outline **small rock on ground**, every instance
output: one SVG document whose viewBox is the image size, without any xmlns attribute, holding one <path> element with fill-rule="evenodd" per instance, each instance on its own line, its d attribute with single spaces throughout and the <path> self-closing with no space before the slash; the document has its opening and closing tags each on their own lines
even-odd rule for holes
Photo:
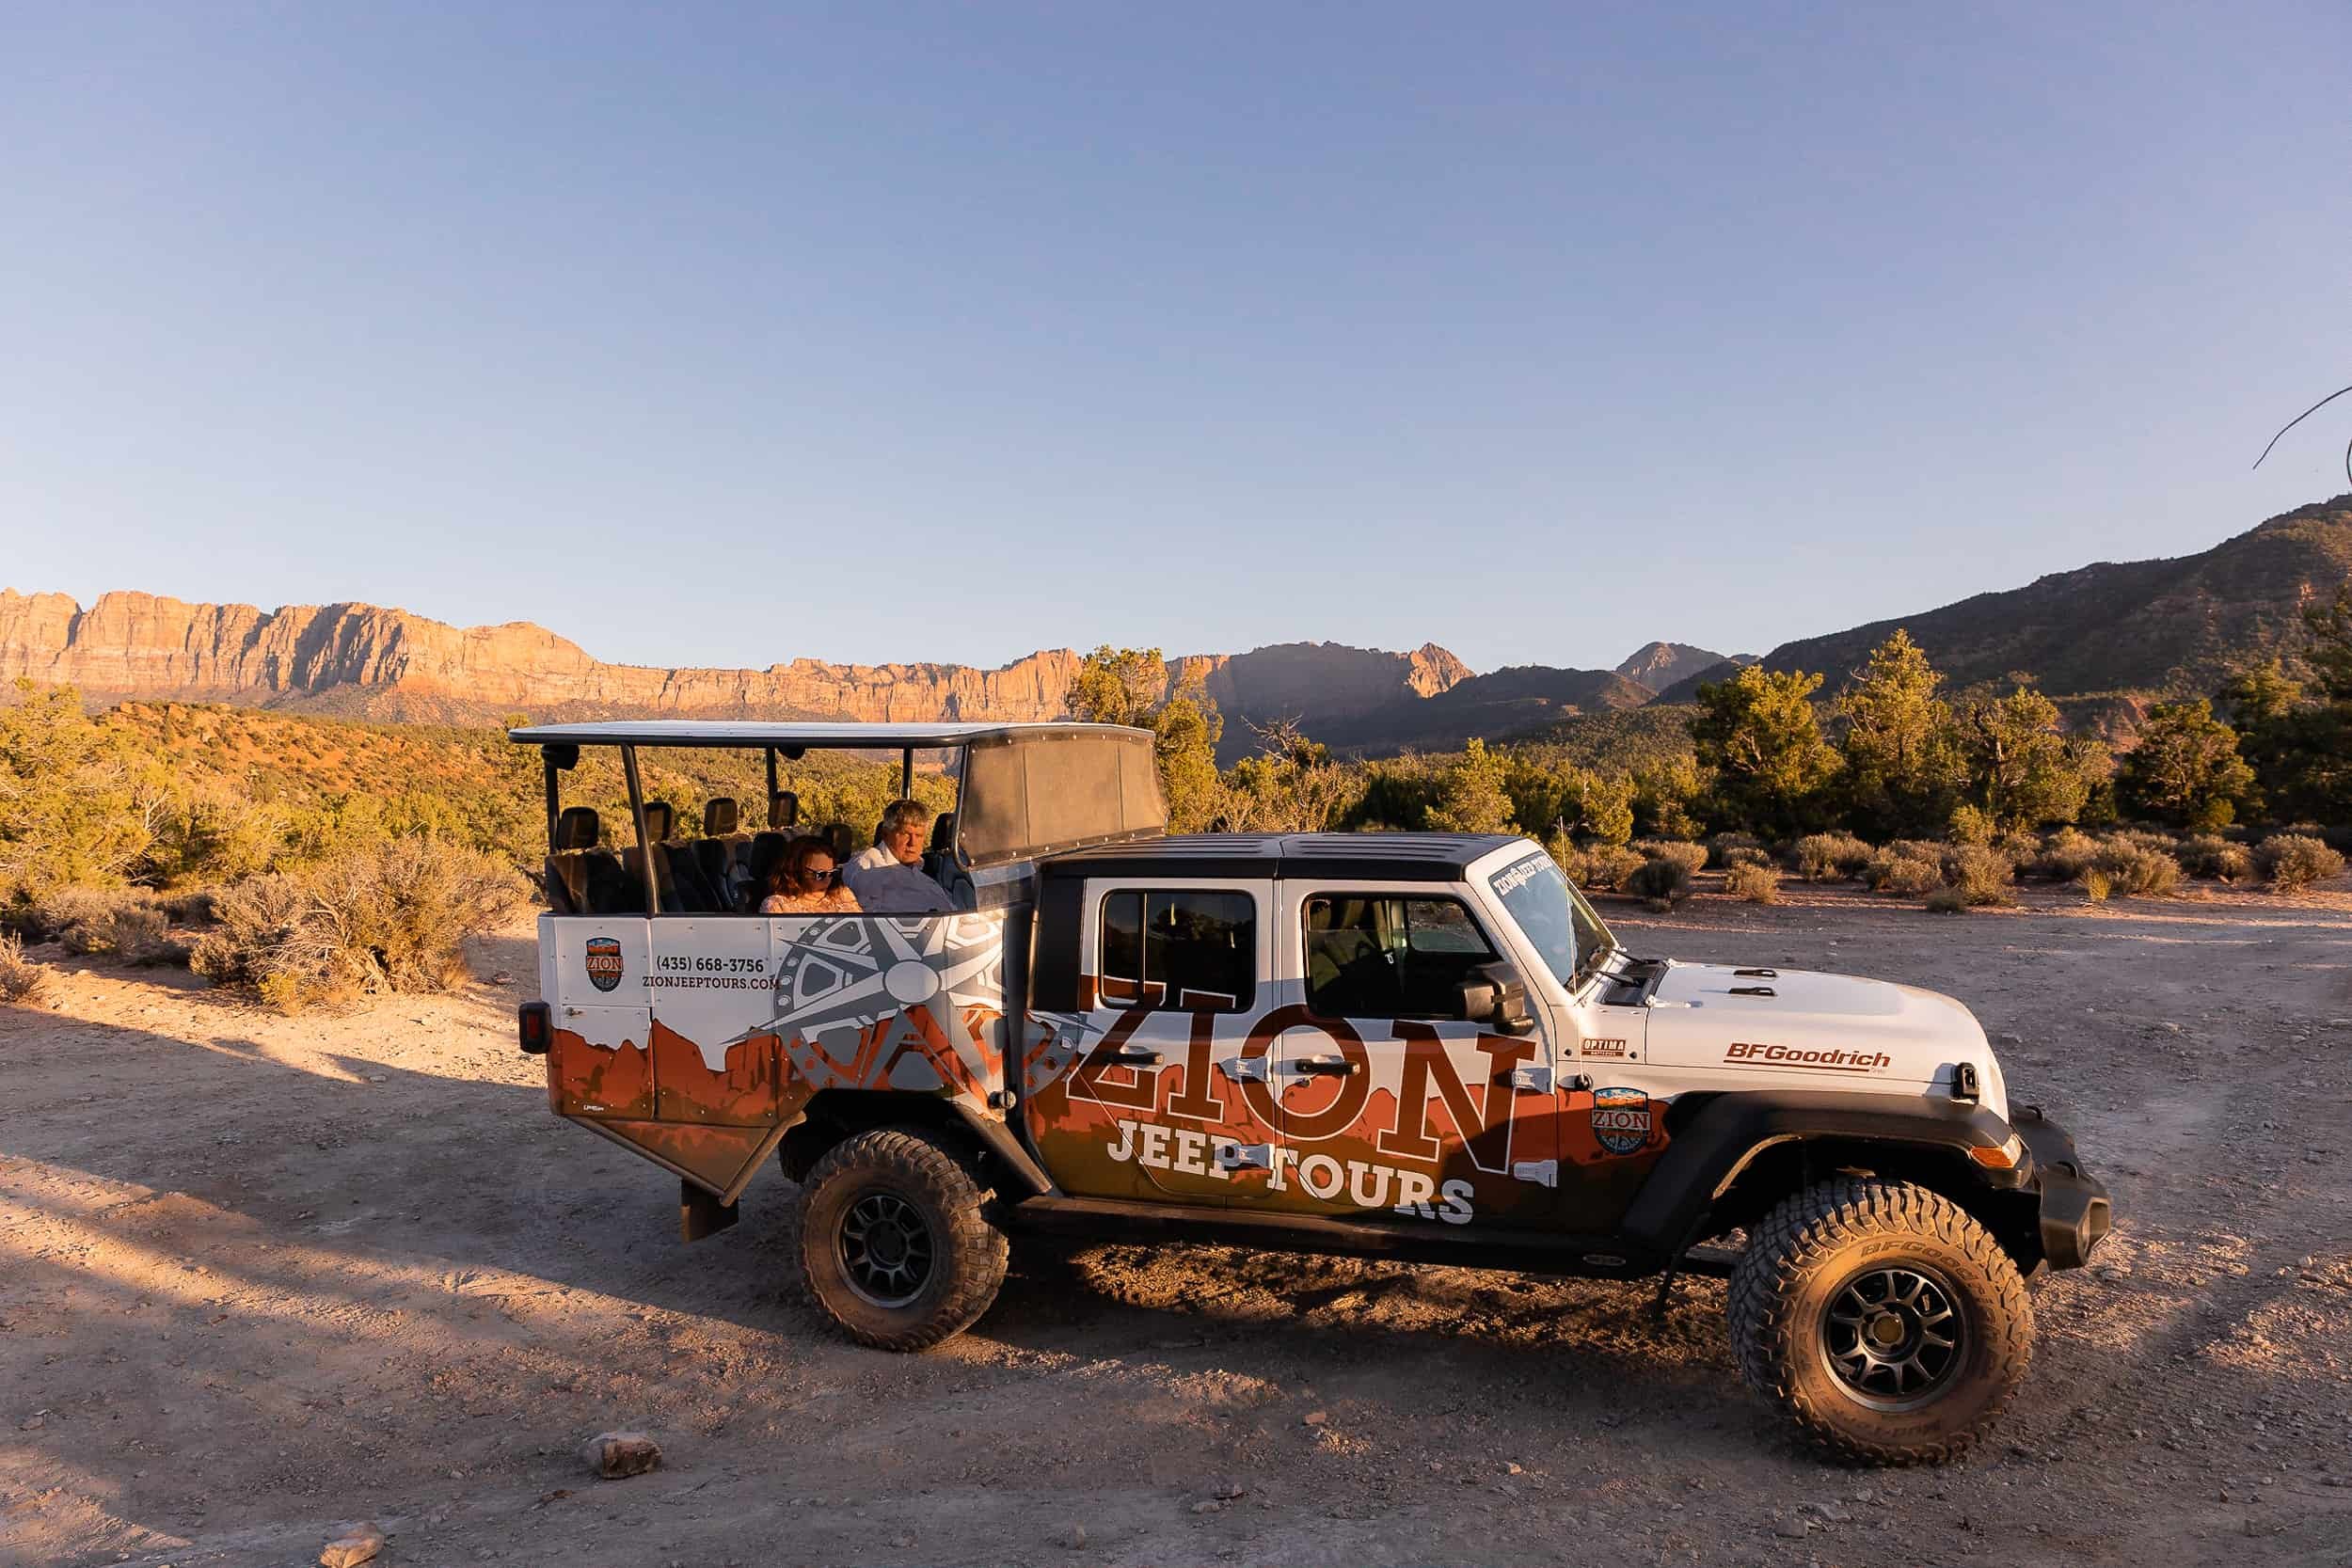
<svg viewBox="0 0 2352 1568">
<path fill-rule="evenodd" d="M 660 1449 L 651 1437 L 644 1433 L 615 1431 L 602 1433 L 591 1439 L 582 1447 L 582 1456 L 589 1467 L 602 1479 L 619 1479 L 644 1473 L 659 1466 L 662 1460 Z"/>
<path fill-rule="evenodd" d="M 342 1534 L 326 1544 L 319 1558 L 322 1568 L 352 1568 L 373 1560 L 384 1546 L 386 1538 L 380 1528 L 371 1523 L 352 1526 Z"/>
</svg>

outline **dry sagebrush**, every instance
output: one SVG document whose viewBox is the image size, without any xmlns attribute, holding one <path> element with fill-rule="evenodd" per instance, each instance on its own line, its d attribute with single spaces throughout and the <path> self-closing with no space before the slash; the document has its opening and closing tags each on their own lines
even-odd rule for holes
<svg viewBox="0 0 2352 1568">
<path fill-rule="evenodd" d="M 221 892 L 215 902 L 216 927 L 198 941 L 192 966 L 217 984 L 250 989 L 282 1010 L 349 1005 L 364 997 L 390 992 L 429 992 L 451 989 L 465 979 L 462 942 L 495 926 L 520 904 L 523 888 L 511 871 L 486 855 L 438 840 L 407 839 L 359 849 L 305 872 L 255 877 Z"/>
<path fill-rule="evenodd" d="M 40 1006 L 45 999 L 51 974 L 46 967 L 24 957 L 22 938 L 12 933 L 0 933 L 0 1004 L 24 1006 Z"/>
<path fill-rule="evenodd" d="M 2265 839 L 2254 849 L 2254 863 L 2274 892 L 2292 892 L 2340 874 L 2345 869 L 2345 858 L 2318 837 L 2298 833 L 2282 833 Z"/>
</svg>

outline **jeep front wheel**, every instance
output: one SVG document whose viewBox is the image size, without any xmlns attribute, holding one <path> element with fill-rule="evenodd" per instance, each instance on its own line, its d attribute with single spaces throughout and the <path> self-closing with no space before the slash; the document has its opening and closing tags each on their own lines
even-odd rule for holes
<svg viewBox="0 0 2352 1568">
<path fill-rule="evenodd" d="M 964 1330 L 989 1308 L 1002 1284 L 1009 1258 L 1006 1239 L 981 1213 L 984 1193 L 963 1161 L 921 1130 L 899 1128 L 859 1132 L 828 1150 L 809 1172 L 802 1196 L 797 1256 L 804 1289 L 818 1308 L 849 1336 L 871 1347 L 904 1352 L 925 1350 Z"/>
<path fill-rule="evenodd" d="M 1807 1189 L 1782 1203 L 1754 1228 L 1732 1277 L 1727 1300 L 1730 1333 L 1745 1380 L 1814 1439 L 1852 1460 L 1885 1465 L 1941 1463 L 1961 1455 L 1993 1425 L 2026 1374 L 2030 1354 L 2031 1314 L 2021 1275 L 2000 1244 L 1969 1214 L 1931 1189 L 1900 1182 L 1842 1179 Z"/>
</svg>

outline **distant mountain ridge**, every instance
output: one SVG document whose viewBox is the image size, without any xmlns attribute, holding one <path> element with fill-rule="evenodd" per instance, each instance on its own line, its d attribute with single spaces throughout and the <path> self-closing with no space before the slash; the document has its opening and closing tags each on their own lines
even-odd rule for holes
<svg viewBox="0 0 2352 1568">
<path fill-rule="evenodd" d="M 1651 692 L 1658 693 L 1692 675 L 1727 661 L 1727 656 L 1689 644 L 1650 641 L 1615 667 L 1614 673 Z M 1742 662 L 1751 661 L 1755 656 L 1730 656 Z"/>
<path fill-rule="evenodd" d="M 803 657 L 754 670 L 612 665 L 531 622 L 463 629 L 398 610 L 356 603 L 280 608 L 193 604 L 137 592 L 104 593 L 87 610 L 68 595 L 0 590 L 0 678 L 75 685 L 95 705 L 149 699 L 224 703 L 382 721 L 491 724 L 516 711 L 542 720 L 651 715 L 883 721 L 1046 720 L 1060 717 L 1081 656 L 1070 648 L 1043 650 L 993 670 L 946 663 L 837 664 Z M 1779 646 L 1763 657 L 1768 667 L 1822 672 L 1829 694 L 1897 627 L 1906 628 L 1956 687 L 2026 671 L 2084 723 L 2124 726 L 2149 693 L 2206 693 L 2241 664 L 2296 651 L 2301 607 L 2352 578 L 2352 494 L 2291 511 L 2201 553 L 2165 561 L 2093 564 L 2000 592 Z M 1295 641 L 1236 654 L 1184 655 L 1168 661 L 1170 681 L 1196 677 L 1225 716 L 1224 761 L 1252 750 L 1251 723 L 1293 718 L 1314 738 L 1355 753 L 1454 749 L 1473 735 L 1495 740 L 1545 732 L 1560 721 L 1692 702 L 1698 684 L 1724 679 L 1754 659 L 1679 643 L 1649 642 L 1612 672 L 1527 665 L 1479 674 L 1435 643 L 1401 652 Z"/>
<path fill-rule="evenodd" d="M 1906 629 L 1953 686 L 2000 680 L 2013 672 L 2028 672 L 2052 697 L 2122 693 L 2208 694 L 2242 664 L 2293 654 L 2301 638 L 2300 608 L 2352 579 L 2352 494 L 2281 514 L 2203 552 L 2171 559 L 2090 565 L 2044 577 L 2023 588 L 1984 594 L 1932 610 L 1882 619 L 1841 632 L 1783 643 L 1763 657 L 1767 668 L 1826 673 L 1831 691 L 1897 628 Z"/>
<path fill-rule="evenodd" d="M 545 721 L 608 716 L 732 717 L 904 722 L 935 720 L 1022 721 L 1059 718 L 1081 657 L 1073 649 L 1043 650 L 993 670 L 942 663 L 855 665 L 800 658 L 760 669 L 659 668 L 609 664 L 531 622 L 464 629 L 396 610 L 355 603 L 263 610 L 249 605 L 201 605 L 135 592 L 105 593 L 86 610 L 68 595 L 0 590 L 0 676 L 77 687 L 92 704 L 167 700 L 222 703 L 393 721 L 493 723 L 516 711 Z M 1456 657 L 1432 643 L 1404 654 L 1300 641 L 1236 655 L 1191 655 L 1170 661 L 1170 675 L 1196 675 L 1225 713 L 1241 750 L 1248 747 L 1248 718 L 1298 717 L 1316 726 L 1442 694 L 1472 674 Z"/>
</svg>

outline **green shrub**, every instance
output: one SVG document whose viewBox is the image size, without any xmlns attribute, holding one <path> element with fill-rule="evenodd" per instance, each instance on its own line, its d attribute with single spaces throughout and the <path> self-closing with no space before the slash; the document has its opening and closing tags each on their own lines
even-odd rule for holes
<svg viewBox="0 0 2352 1568">
<path fill-rule="evenodd" d="M 1969 907 L 1969 900 L 1959 889 L 1947 886 L 1937 889 L 1928 895 L 1924 902 L 1927 911 L 1940 913 L 1958 913 Z"/>
<path fill-rule="evenodd" d="M 1985 846 L 1963 845 L 1947 853 L 1942 868 L 1947 886 L 1943 891 L 1958 899 L 1962 907 L 1998 907 L 2013 902 L 2010 892 L 2014 872 L 2009 858 L 1996 849 Z"/>
<path fill-rule="evenodd" d="M 1984 846 L 1992 844 L 1996 836 L 1996 825 L 1990 814 L 1972 804 L 1963 803 L 1955 808 L 1950 818 L 1950 833 L 1953 840 L 1963 845 Z"/>
<path fill-rule="evenodd" d="M 35 1007 L 44 1002 L 50 980 L 48 967 L 24 958 L 22 938 L 12 933 L 0 934 L 0 1004 Z"/>
<path fill-rule="evenodd" d="M 1797 840 L 1790 852 L 1790 866 L 1804 881 L 1819 882 L 1850 879 L 1859 875 L 1872 859 L 1873 850 L 1865 841 L 1850 833 L 1831 832 L 1807 835 Z"/>
<path fill-rule="evenodd" d="M 491 927 L 518 906 L 523 890 L 516 878 L 489 856 L 444 842 L 413 838 L 363 847 L 303 873 L 261 876 L 223 891 L 217 898 L 218 926 L 199 939 L 193 958 L 195 968 L 218 984 L 248 988 L 288 1013 L 315 1006 L 345 1006 L 370 994 L 442 991 L 463 981 L 462 942 Z"/>
<path fill-rule="evenodd" d="M 1596 844 L 1572 852 L 1573 863 L 1564 863 L 1564 868 L 1580 888 L 1616 890 L 1624 886 L 1626 879 L 1649 862 L 1642 855 L 1625 845 Z"/>
<path fill-rule="evenodd" d="M 2110 880 L 2106 873 L 2094 867 L 2088 867 L 2080 874 L 2079 882 L 2089 899 L 2093 902 L 2104 902 L 2109 897 L 2111 890 Z"/>
<path fill-rule="evenodd" d="M 1725 868 L 1740 863 L 1734 856 L 1743 853 L 1761 854 L 1763 849 L 1762 841 L 1752 834 L 1731 832 L 1713 834 L 1706 843 L 1708 859 L 1706 863 L 1718 868 Z"/>
<path fill-rule="evenodd" d="M 1690 895 L 1692 871 L 1683 859 L 1661 856 L 1646 859 L 1627 876 L 1623 884 L 1625 891 L 1645 899 L 1654 910 L 1668 910 Z"/>
<path fill-rule="evenodd" d="M 2098 841 L 2072 827 L 2058 829 L 2043 841 L 2042 851 L 2026 864 L 2029 874 L 2041 879 L 2060 882 L 2079 881 L 2085 871 L 2090 868 L 2098 852 Z"/>
<path fill-rule="evenodd" d="M 1703 845 L 1677 840 L 1653 838 L 1636 841 L 1631 847 L 1646 859 L 1669 861 L 1680 866 L 1686 875 L 1694 874 L 1708 863 L 1708 851 Z"/>
<path fill-rule="evenodd" d="M 2179 862 L 2169 852 L 2150 847 L 2129 835 L 2118 833 L 2100 840 L 2090 866 L 2106 878 L 2111 895 L 2122 896 L 2169 896 L 2175 892 L 2182 874 Z"/>
<path fill-rule="evenodd" d="M 2185 872 L 2191 877 L 2234 883 L 2251 879 L 2255 869 L 2253 853 L 2245 847 L 2211 834 L 2201 834 L 2188 838 L 2174 847 L 2173 854 Z"/>
<path fill-rule="evenodd" d="M 2266 838 L 2254 849 L 2254 863 L 2276 892 L 2291 892 L 2343 873 L 2346 859 L 2318 838 L 2299 833 L 2284 833 Z"/>
<path fill-rule="evenodd" d="M 1782 873 L 1766 861 L 1733 863 L 1725 874 L 1724 890 L 1732 895 L 1755 903 L 1770 905 L 1779 903 Z"/>
<path fill-rule="evenodd" d="M 1862 880 L 1875 892 L 1903 896 L 1921 896 L 1944 885 L 1940 860 L 1918 855 L 1896 853 L 1891 847 L 1874 855 L 1863 870 Z"/>
</svg>

